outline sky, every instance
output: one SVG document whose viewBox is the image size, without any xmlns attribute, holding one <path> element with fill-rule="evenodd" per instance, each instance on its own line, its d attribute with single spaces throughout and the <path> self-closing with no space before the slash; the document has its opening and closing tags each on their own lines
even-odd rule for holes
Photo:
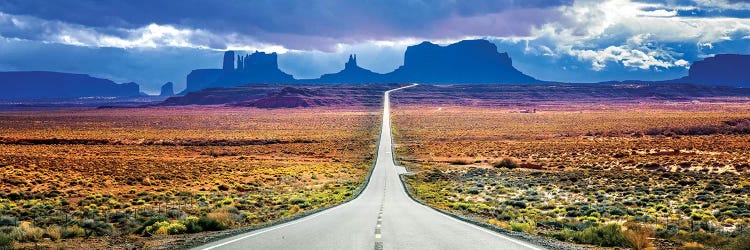
<svg viewBox="0 0 750 250">
<path fill-rule="evenodd" d="M 0 71 L 43 70 L 88 74 L 121 82 L 138 82 L 144 92 L 156 94 L 163 83 L 173 81 L 178 92 L 184 88 L 186 75 L 194 68 L 220 68 L 223 50 L 278 52 L 280 69 L 299 79 L 316 77 L 341 70 L 349 54 L 356 53 L 360 66 L 382 73 L 390 72 L 402 64 L 405 47 L 425 41 L 447 44 L 466 39 L 486 39 L 496 44 L 500 52 L 508 52 L 519 70 L 541 80 L 572 82 L 593 82 L 613 80 L 661 80 L 677 78 L 686 75 L 691 63 L 713 55 L 725 53 L 750 54 L 750 0 L 430 0 L 371 0 L 359 1 L 337 0 L 251 0 L 247 1 L 143 0 L 0 0 Z"/>
</svg>

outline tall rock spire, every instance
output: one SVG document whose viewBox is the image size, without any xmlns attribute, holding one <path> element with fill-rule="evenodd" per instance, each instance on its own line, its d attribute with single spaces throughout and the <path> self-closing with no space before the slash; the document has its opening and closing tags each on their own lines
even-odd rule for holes
<svg viewBox="0 0 750 250">
<path fill-rule="evenodd" d="M 350 69 L 357 68 L 358 66 L 356 60 L 356 54 L 350 54 L 349 58 L 347 63 L 345 63 L 345 69 Z"/>
<path fill-rule="evenodd" d="M 224 54 L 223 66 L 223 70 L 226 71 L 234 71 L 235 67 L 235 64 L 234 51 L 226 51 Z"/>
</svg>

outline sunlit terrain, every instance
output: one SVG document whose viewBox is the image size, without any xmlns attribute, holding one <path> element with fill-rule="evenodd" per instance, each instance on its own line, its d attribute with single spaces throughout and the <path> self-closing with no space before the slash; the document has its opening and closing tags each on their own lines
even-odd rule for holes
<svg viewBox="0 0 750 250">
<path fill-rule="evenodd" d="M 0 201 L 1 224 L 21 223 L 7 233 L 18 238 L 19 246 L 43 245 L 47 247 L 95 248 L 158 247 L 187 239 L 167 236 L 261 225 L 343 202 L 354 195 L 372 165 L 379 113 L 368 109 L 345 109 L 323 108 L 267 110 L 262 109 L 211 107 L 203 108 L 187 107 L 116 110 L 102 109 L 8 112 L 0 112 L 0 189 L 2 193 Z M 84 239 L 96 235 L 110 235 L 104 238 Z M 53 241 L 41 241 L 47 236 Z"/>
<path fill-rule="evenodd" d="M 508 108 L 436 105 L 404 105 L 394 108 L 394 130 L 398 160 L 416 174 L 405 178 L 412 192 L 429 205 L 508 230 L 524 232 L 591 246 L 626 247 L 633 246 L 666 248 L 699 245 L 716 248 L 737 246 L 734 237 L 750 226 L 750 206 L 747 202 L 750 194 L 750 153 L 747 149 L 750 130 L 750 109 L 747 103 L 658 103 L 622 104 L 613 103 L 581 104 L 571 103 L 544 108 L 543 104 L 535 113 Z"/>
</svg>

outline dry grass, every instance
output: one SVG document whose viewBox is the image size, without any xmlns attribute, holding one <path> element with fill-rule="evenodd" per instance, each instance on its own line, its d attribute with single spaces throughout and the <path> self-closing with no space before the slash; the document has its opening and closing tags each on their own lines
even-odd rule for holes
<svg viewBox="0 0 750 250">
<path fill-rule="evenodd" d="M 26 222 L 36 220 L 43 235 L 45 227 L 52 239 L 68 238 L 60 227 L 82 226 L 84 221 L 93 219 L 86 231 L 98 234 L 127 234 L 136 230 L 151 218 L 163 218 L 176 223 L 187 215 L 206 216 L 229 228 L 272 222 L 298 213 L 339 203 L 351 197 L 354 191 L 363 181 L 373 159 L 379 115 L 376 110 L 323 108 L 270 110 L 246 108 L 204 107 L 167 108 L 0 112 L 0 215 L 14 217 Z"/>
<path fill-rule="evenodd" d="M 518 113 L 513 109 L 459 106 L 397 106 L 393 112 L 397 159 L 417 175 L 407 178 L 410 191 L 432 206 L 502 227 L 525 231 L 520 225 L 526 222 L 538 234 L 581 243 L 599 242 L 595 233 L 604 225 L 625 225 L 622 231 L 622 241 L 608 241 L 614 246 L 648 249 L 655 247 L 649 238 L 655 237 L 677 245 L 689 240 L 721 249 L 737 239 L 732 234 L 747 234 L 750 227 L 750 149 L 750 137 L 736 121 L 750 118 L 750 106 L 746 103 L 647 103 L 635 104 L 599 103 L 559 103 L 545 108 L 537 105 L 538 112 L 531 114 Z M 665 131 L 681 131 L 671 135 Z M 665 133 L 648 133 L 657 130 Z"/>
</svg>

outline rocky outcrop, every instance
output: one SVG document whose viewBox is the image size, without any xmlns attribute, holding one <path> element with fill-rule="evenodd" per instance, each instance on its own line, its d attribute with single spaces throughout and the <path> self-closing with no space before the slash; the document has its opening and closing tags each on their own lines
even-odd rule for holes
<svg viewBox="0 0 750 250">
<path fill-rule="evenodd" d="M 405 54 L 404 65 L 390 73 L 380 74 L 363 68 L 358 65 L 356 55 L 350 55 L 342 70 L 336 73 L 322 75 L 321 78 L 298 80 L 280 70 L 278 66 L 276 53 L 270 53 L 256 52 L 245 56 L 239 55 L 230 50 L 224 53 L 223 69 L 211 69 L 195 70 L 188 75 L 186 93 L 213 87 L 232 87 L 252 83 L 521 83 L 539 83 L 540 81 L 522 73 L 513 67 L 512 62 L 507 53 L 499 53 L 496 46 L 491 42 L 484 40 L 467 40 L 446 46 L 442 46 L 427 42 L 408 47 Z"/>
<path fill-rule="evenodd" d="M 139 85 L 135 83 L 129 83 L 119 84 L 107 79 L 98 78 L 83 74 L 77 74 L 43 71 L 20 71 L 18 72 L 0 72 L 0 99 L 65 99 L 87 97 L 136 97 L 141 95 L 139 91 Z"/>
<path fill-rule="evenodd" d="M 182 94 L 208 88 L 223 87 L 230 87 L 239 86 L 252 83 L 292 83 L 296 81 L 292 76 L 282 71 L 278 67 L 278 53 L 271 53 L 257 52 L 247 55 L 235 55 L 235 51 L 228 51 L 224 53 L 223 69 L 206 69 L 194 70 L 187 76 L 187 85 L 186 89 Z"/>
<path fill-rule="evenodd" d="M 376 83 L 384 81 L 384 75 L 376 73 L 358 66 L 356 59 L 356 55 L 350 55 L 348 61 L 344 64 L 344 69 L 336 73 L 330 74 L 324 74 L 318 79 L 311 80 L 310 82 L 327 83 Z"/>
<path fill-rule="evenodd" d="M 183 92 L 179 93 L 183 95 L 188 93 L 212 87 L 212 85 L 222 74 L 222 69 L 197 69 L 191 71 L 187 76 L 186 80 L 187 84 L 186 88 Z"/>
<path fill-rule="evenodd" d="M 163 97 L 167 97 L 174 96 L 173 84 L 172 82 L 168 82 L 161 86 L 160 96 Z"/>
<path fill-rule="evenodd" d="M 522 73 L 513 67 L 511 58 L 505 53 L 498 53 L 496 45 L 486 40 L 466 40 L 446 46 L 440 46 L 426 41 L 417 45 L 409 46 L 405 52 L 404 65 L 386 75 L 385 80 L 395 82 L 440 83 L 536 83 L 540 81 Z"/>
<path fill-rule="evenodd" d="M 704 60 L 694 62 L 690 67 L 688 76 L 678 79 L 668 82 L 691 83 L 745 87 L 750 87 L 750 75 L 743 70 L 750 68 L 750 55 L 724 54 L 720 54 L 712 57 L 705 58 Z"/>
</svg>

